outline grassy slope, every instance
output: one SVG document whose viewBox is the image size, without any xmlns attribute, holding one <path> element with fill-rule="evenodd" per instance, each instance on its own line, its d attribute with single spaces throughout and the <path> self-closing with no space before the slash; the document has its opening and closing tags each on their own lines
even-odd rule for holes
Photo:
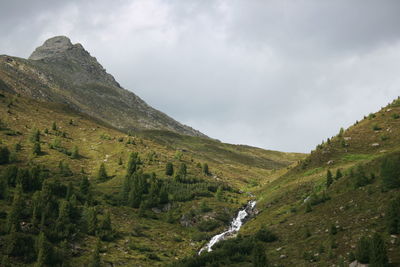
<svg viewBox="0 0 400 267">
<path fill-rule="evenodd" d="M 258 206 L 260 214 L 243 227 L 244 235 L 254 233 L 261 225 L 265 224 L 279 235 L 279 241 L 267 245 L 267 252 L 272 262 L 286 266 L 331 266 L 338 263 L 338 259 L 342 257 L 347 260 L 349 252 L 353 250 L 360 236 L 376 231 L 384 233 L 389 249 L 389 255 L 392 262 L 400 264 L 400 253 L 399 242 L 394 238 L 389 236 L 385 230 L 385 224 L 384 215 L 388 202 L 400 193 L 398 189 L 386 192 L 382 192 L 379 170 L 382 158 L 392 153 L 400 152 L 400 120 L 396 114 L 400 114 L 400 101 L 396 100 L 393 104 L 366 118 L 348 129 L 341 135 L 332 138 L 329 142 L 317 147 L 310 155 L 298 165 L 280 177 L 256 190 L 259 200 Z M 338 167 L 345 173 L 358 164 L 364 164 L 367 174 L 372 173 L 378 176 L 374 183 L 360 188 L 355 189 L 354 182 L 348 175 L 334 182 L 327 192 L 331 199 L 321 204 L 313 206 L 313 212 L 305 213 L 304 200 L 314 192 L 319 194 L 325 189 L 326 173 L 329 168 L 334 175 Z M 329 235 L 330 225 L 337 225 L 340 229 L 337 235 Z M 305 254 L 315 255 L 313 262 L 305 258 Z M 304 237 L 307 230 L 312 234 L 309 238 Z M 337 248 L 331 248 L 331 242 L 337 243 Z"/>
<path fill-rule="evenodd" d="M 104 243 L 103 260 L 123 265 L 132 264 L 153 265 L 161 265 L 195 252 L 204 241 L 195 242 L 191 237 L 199 232 L 193 227 L 181 227 L 179 223 L 170 224 L 166 222 L 166 213 L 155 214 L 149 210 L 149 218 L 139 218 L 136 209 L 111 206 L 104 199 L 105 195 L 112 196 L 118 194 L 125 172 L 126 159 L 131 151 L 139 152 L 145 163 L 143 168 L 145 172 L 155 172 L 158 177 L 164 177 L 165 162 L 172 161 L 176 167 L 182 161 L 188 165 L 189 176 L 219 181 L 233 186 L 239 189 L 249 189 L 272 173 L 271 169 L 284 167 L 304 157 L 300 154 L 287 154 L 242 146 L 235 146 L 205 139 L 189 138 L 177 135 L 168 138 L 168 146 L 157 140 L 153 141 L 154 135 L 144 133 L 139 136 L 131 137 L 57 104 L 44 103 L 2 92 L 6 96 L 0 98 L 0 107 L 1 121 L 10 129 L 0 131 L 0 140 L 2 144 L 11 147 L 20 141 L 23 150 L 17 153 L 18 165 L 25 166 L 31 163 L 47 165 L 52 173 L 58 173 L 58 162 L 62 160 L 69 163 L 71 169 L 76 175 L 83 167 L 95 186 L 95 196 L 100 202 L 104 210 L 111 210 L 113 225 L 122 238 L 110 243 Z M 225 199 L 230 201 L 218 201 L 212 197 L 177 203 L 175 209 L 185 212 L 198 209 L 200 201 L 205 200 L 213 210 L 226 208 L 231 214 L 247 200 L 247 194 L 225 193 Z M 67 132 L 67 138 L 60 138 L 63 147 L 70 149 L 75 145 L 79 147 L 80 159 L 73 160 L 64 154 L 47 147 L 56 137 L 51 129 L 52 122 L 56 122 L 60 131 Z M 94 244 L 94 238 L 89 236 L 79 242 L 83 253 L 73 259 L 76 267 L 86 262 Z M 43 155 L 36 157 L 31 155 L 32 144 L 28 140 L 33 127 L 42 131 L 41 144 Z M 93 178 L 101 162 L 105 163 L 108 174 L 114 178 L 104 183 L 97 184 Z M 208 162 L 213 176 L 209 177 L 202 176 L 200 168 L 196 167 L 198 162 Z M 79 175 L 66 178 L 58 178 L 62 184 L 72 180 L 77 186 Z M 182 160 L 175 159 L 176 149 L 184 149 Z M 156 160 L 152 161 L 147 160 L 147 155 L 151 152 L 157 153 Z M 9 204 L 5 201 L 0 201 L 0 208 L 9 211 Z M 156 254 L 162 261 L 149 260 L 149 254 Z M 141 232 L 144 236 L 132 236 L 133 231 Z M 130 241 L 142 250 L 129 247 Z M 127 139 L 134 140 L 135 144 L 126 144 Z M 124 165 L 118 165 L 119 156 L 123 161 Z M 50 130 L 48 134 L 42 133 L 46 128 Z M 12 131 L 21 133 L 12 136 Z M 148 248 L 150 251 L 143 252 L 143 248 Z M 222 226 L 213 232 L 221 231 Z M 68 124 L 71 119 L 74 125 Z M 213 157 L 217 149 L 217 157 Z M 117 139 L 123 138 L 122 143 Z"/>
</svg>

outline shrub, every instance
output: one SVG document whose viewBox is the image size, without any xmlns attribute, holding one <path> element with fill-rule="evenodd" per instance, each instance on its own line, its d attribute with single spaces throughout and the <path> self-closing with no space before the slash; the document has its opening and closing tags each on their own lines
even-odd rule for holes
<svg viewBox="0 0 400 267">
<path fill-rule="evenodd" d="M 263 225 L 256 233 L 255 236 L 256 239 L 263 242 L 273 242 L 277 240 L 279 240 L 278 239 L 277 235 L 272 232 Z"/>
<path fill-rule="evenodd" d="M 359 240 L 359 241 L 357 245 L 356 250 L 355 256 L 358 262 L 365 264 L 369 263 L 371 251 L 371 242 L 369 238 L 364 236 Z"/>
<path fill-rule="evenodd" d="M 41 147 L 39 142 L 35 142 L 33 146 L 32 151 L 33 155 L 36 155 L 37 156 L 41 154 Z"/>
<path fill-rule="evenodd" d="M 208 232 L 213 230 L 220 226 L 220 223 L 217 221 L 213 219 L 209 220 L 204 220 L 200 222 L 197 226 L 198 229 L 203 232 Z"/>
<path fill-rule="evenodd" d="M 10 153 L 9 149 L 7 147 L 3 146 L 4 147 L 0 147 L 0 164 L 5 164 L 9 163 L 9 159 Z"/>
<path fill-rule="evenodd" d="M 168 162 L 166 165 L 165 174 L 169 176 L 172 176 L 174 172 L 173 165 L 171 162 Z"/>
<path fill-rule="evenodd" d="M 400 187 L 400 156 L 398 155 L 393 155 L 385 158 L 382 163 L 381 166 L 380 172 L 381 174 L 383 187 L 386 189 L 390 189 Z"/>
</svg>

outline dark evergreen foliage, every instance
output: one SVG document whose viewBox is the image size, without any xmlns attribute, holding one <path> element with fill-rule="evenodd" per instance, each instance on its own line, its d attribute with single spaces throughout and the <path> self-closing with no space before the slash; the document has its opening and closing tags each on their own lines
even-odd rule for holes
<svg viewBox="0 0 400 267">
<path fill-rule="evenodd" d="M 0 149 L 0 164 L 5 164 L 9 163 L 10 152 L 8 148 L 5 146 L 1 146 Z"/>
<path fill-rule="evenodd" d="M 173 164 L 170 162 L 169 161 L 166 165 L 166 167 L 165 174 L 169 176 L 172 176 L 174 172 Z"/>
</svg>

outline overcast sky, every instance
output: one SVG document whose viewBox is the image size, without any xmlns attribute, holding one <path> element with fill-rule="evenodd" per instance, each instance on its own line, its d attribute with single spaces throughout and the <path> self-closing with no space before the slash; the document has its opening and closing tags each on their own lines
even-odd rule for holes
<svg viewBox="0 0 400 267">
<path fill-rule="evenodd" d="M 183 0 L 179 1 L 165 0 L 70 1 L 40 0 L 36 1 L 2 0 L 0 4 L 0 54 L 26 57 L 47 38 L 57 35 L 66 35 L 75 43 L 81 43 L 117 80 L 123 87 L 134 92 L 151 105 L 178 120 L 224 142 L 246 144 L 282 151 L 308 152 L 324 139 L 336 134 L 341 126 L 346 127 L 370 112 L 376 111 L 400 94 L 400 1 L 362 0 L 307 1 L 229 0 Z"/>
</svg>

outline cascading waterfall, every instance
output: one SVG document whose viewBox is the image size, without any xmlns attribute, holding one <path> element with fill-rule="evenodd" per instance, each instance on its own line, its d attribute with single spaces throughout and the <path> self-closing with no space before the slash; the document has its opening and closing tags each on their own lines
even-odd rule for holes
<svg viewBox="0 0 400 267">
<path fill-rule="evenodd" d="M 222 240 L 224 240 L 231 236 L 232 236 L 238 232 L 251 211 L 255 208 L 256 203 L 257 202 L 253 200 L 248 202 L 246 206 L 241 210 L 238 212 L 237 216 L 233 219 L 229 228 L 229 229 L 217 235 L 213 236 L 211 240 L 203 247 L 202 247 L 198 253 L 198 255 L 205 251 L 210 252 L 212 251 L 212 247 L 217 243 Z"/>
</svg>

